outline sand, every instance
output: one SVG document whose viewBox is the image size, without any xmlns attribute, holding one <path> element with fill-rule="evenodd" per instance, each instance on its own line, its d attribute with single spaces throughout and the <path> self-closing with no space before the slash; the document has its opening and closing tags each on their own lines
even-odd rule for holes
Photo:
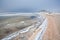
<svg viewBox="0 0 60 40">
<path fill-rule="evenodd" d="M 48 23 L 46 31 L 43 37 L 43 40 L 60 40 L 60 14 L 55 14 L 57 15 L 54 14 L 50 15 L 46 14 L 47 20 L 48 18 Z"/>
</svg>

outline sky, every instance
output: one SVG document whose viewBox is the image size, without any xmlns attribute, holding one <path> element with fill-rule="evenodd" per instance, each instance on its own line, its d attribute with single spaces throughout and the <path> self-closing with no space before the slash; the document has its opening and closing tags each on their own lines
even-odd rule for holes
<svg viewBox="0 0 60 40">
<path fill-rule="evenodd" d="M 43 10 L 45 10 L 53 12 L 60 12 L 60 0 L 0 0 L 0 12 L 6 11 L 9 12 L 37 12 Z"/>
</svg>

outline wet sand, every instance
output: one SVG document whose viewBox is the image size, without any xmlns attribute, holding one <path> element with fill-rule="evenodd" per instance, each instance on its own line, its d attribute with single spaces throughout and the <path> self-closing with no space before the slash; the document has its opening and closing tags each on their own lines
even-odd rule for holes
<svg viewBox="0 0 60 40">
<path fill-rule="evenodd" d="M 49 15 L 47 14 L 46 16 L 48 20 L 48 23 L 46 31 L 43 37 L 43 40 L 60 40 L 60 14 L 56 14 L 55 16 L 55 14 Z"/>
</svg>

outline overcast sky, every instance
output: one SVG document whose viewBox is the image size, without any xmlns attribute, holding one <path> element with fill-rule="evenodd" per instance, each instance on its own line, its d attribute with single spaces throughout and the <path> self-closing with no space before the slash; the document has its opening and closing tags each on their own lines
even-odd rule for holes
<svg viewBox="0 0 60 40">
<path fill-rule="evenodd" d="M 60 12 L 60 0 L 0 0 L 0 9 L 4 11 L 10 11 L 14 12 L 12 11 L 21 12 L 33 12 L 42 10 L 46 10 L 54 12 Z"/>
</svg>

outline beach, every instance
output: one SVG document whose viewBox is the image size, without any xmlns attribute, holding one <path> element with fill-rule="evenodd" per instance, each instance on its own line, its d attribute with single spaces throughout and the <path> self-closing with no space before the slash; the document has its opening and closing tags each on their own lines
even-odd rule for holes
<svg viewBox="0 0 60 40">
<path fill-rule="evenodd" d="M 50 15 L 46 14 L 47 20 L 48 18 L 48 23 L 46 31 L 43 37 L 43 40 L 60 40 L 60 14 L 52 14 Z"/>
</svg>

